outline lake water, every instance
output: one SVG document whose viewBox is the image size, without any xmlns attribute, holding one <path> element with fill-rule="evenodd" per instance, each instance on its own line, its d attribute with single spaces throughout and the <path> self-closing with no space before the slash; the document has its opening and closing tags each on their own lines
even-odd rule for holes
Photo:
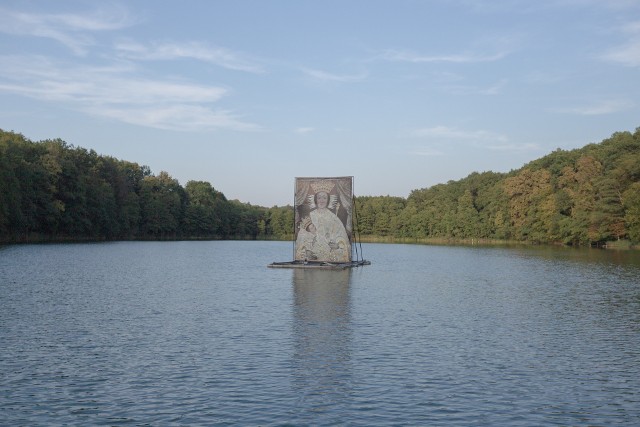
<svg viewBox="0 0 640 427">
<path fill-rule="evenodd" d="M 5 425 L 463 425 L 640 425 L 640 252 L 530 247 L 513 248 L 362 244 L 363 254 L 373 265 L 342 271 L 269 269 L 267 263 L 292 259 L 292 244 L 285 242 L 128 242 L 89 244 L 20 245 L 0 247 L 0 424 Z"/>
</svg>

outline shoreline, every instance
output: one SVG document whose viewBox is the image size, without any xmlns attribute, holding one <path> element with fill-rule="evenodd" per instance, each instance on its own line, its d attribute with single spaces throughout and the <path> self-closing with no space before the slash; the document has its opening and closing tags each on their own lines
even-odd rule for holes
<svg viewBox="0 0 640 427">
<path fill-rule="evenodd" d="M 640 245 L 634 244 L 628 240 L 613 241 L 588 245 L 569 245 L 558 242 L 534 242 L 500 239 L 478 238 L 402 238 L 387 236 L 369 236 L 360 236 L 355 244 L 364 243 L 413 244 L 451 246 L 527 246 L 554 247 L 579 248 L 591 248 L 615 250 L 640 250 Z M 196 237 L 170 236 L 159 238 L 118 238 L 114 239 L 65 237 L 60 236 L 54 237 L 32 236 L 34 235 L 19 239 L 7 240 L 0 240 L 0 246 L 20 244 L 73 243 L 131 242 L 138 241 L 230 241 L 279 241 L 288 242 L 292 240 L 269 236 L 239 236 L 223 238 L 219 236 Z"/>
</svg>

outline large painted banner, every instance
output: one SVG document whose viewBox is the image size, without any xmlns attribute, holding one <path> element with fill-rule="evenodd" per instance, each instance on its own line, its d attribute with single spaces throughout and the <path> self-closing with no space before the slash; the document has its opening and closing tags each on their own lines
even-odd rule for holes
<svg viewBox="0 0 640 427">
<path fill-rule="evenodd" d="M 353 177 L 335 177 L 333 178 L 296 178 L 295 183 L 295 260 L 308 261 L 341 262 L 351 262 L 353 183 Z"/>
</svg>

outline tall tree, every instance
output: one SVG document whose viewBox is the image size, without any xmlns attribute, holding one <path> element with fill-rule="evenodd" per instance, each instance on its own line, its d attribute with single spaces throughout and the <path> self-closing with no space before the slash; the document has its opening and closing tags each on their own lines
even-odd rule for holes
<svg viewBox="0 0 640 427">
<path fill-rule="evenodd" d="M 144 178 L 141 184 L 141 195 L 142 229 L 146 236 L 163 238 L 172 237 L 176 237 L 181 223 L 186 201 L 186 195 L 183 188 L 179 185 L 178 181 L 173 179 L 167 172 L 163 171 L 157 176 L 148 176 Z"/>
<path fill-rule="evenodd" d="M 640 182 L 635 182 L 629 186 L 629 187 L 623 194 L 624 205 L 626 209 L 625 216 L 626 225 L 630 239 L 635 243 L 640 243 Z"/>
<path fill-rule="evenodd" d="M 226 203 L 226 199 L 223 194 L 215 190 L 210 183 L 202 181 L 189 181 L 185 187 L 188 200 L 184 217 L 185 231 L 186 235 L 212 237 L 221 235 L 222 213 L 218 208 L 221 202 Z"/>
</svg>

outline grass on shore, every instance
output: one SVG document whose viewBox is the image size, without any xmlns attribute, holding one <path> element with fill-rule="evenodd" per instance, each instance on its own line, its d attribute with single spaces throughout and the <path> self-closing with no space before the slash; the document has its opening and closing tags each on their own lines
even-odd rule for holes
<svg viewBox="0 0 640 427">
<path fill-rule="evenodd" d="M 561 243 L 540 243 L 512 240 L 499 239 L 477 238 L 400 238 L 389 236 L 377 236 L 368 235 L 359 237 L 359 241 L 363 243 L 397 243 L 418 244 L 441 245 L 467 245 L 498 246 L 532 246 L 536 245 L 545 246 L 566 246 Z M 611 241 L 596 247 L 608 249 L 624 250 L 633 249 L 637 250 L 640 249 L 640 245 L 634 245 L 630 240 L 619 240 L 617 241 Z"/>
</svg>

